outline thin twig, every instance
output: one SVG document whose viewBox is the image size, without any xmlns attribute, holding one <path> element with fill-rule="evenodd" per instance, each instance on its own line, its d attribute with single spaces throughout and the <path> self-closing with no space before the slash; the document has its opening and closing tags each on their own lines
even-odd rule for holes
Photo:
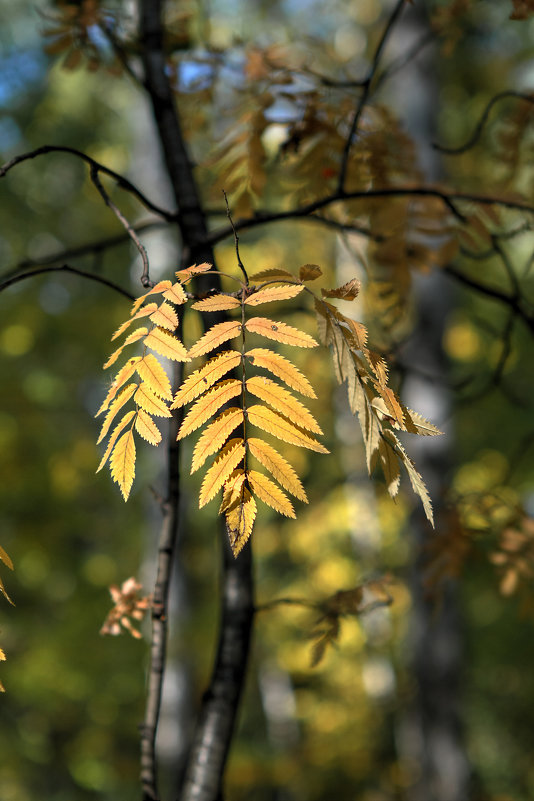
<svg viewBox="0 0 534 801">
<path fill-rule="evenodd" d="M 380 39 L 374 55 L 368 75 L 362 84 L 362 92 L 357 104 L 353 117 L 350 129 L 345 144 L 342 156 L 337 190 L 340 195 L 344 194 L 344 190 L 346 181 L 348 164 L 350 153 L 361 115 L 362 114 L 370 94 L 372 83 L 379 65 L 380 59 L 387 40 L 400 14 L 405 3 L 405 0 L 398 0 L 390 16 Z"/>
<path fill-rule="evenodd" d="M 53 267 L 41 267 L 6 279 L 0 282 L 0 292 L 17 283 L 40 274 L 55 272 L 66 272 L 80 276 L 104 285 L 112 289 L 130 300 L 135 300 L 135 296 L 113 282 L 99 275 L 76 268 L 72 267 L 67 264 L 61 266 Z"/>
<path fill-rule="evenodd" d="M 249 279 L 246 271 L 241 259 L 239 251 L 239 238 L 236 230 L 234 224 L 229 207 L 227 195 L 223 189 L 223 193 L 226 205 L 227 212 L 227 216 L 233 231 L 234 237 L 236 256 L 238 265 L 244 277 L 246 286 L 250 285 L 249 284 Z"/>
<path fill-rule="evenodd" d="M 468 287 L 486 296 L 509 306 L 526 325 L 534 333 L 534 315 L 530 315 L 525 311 L 521 305 L 521 300 L 514 297 L 499 289 L 482 284 L 474 279 L 460 272 L 450 264 L 443 268 L 443 272 Z"/>
<path fill-rule="evenodd" d="M 412 47 L 395 59 L 380 73 L 375 81 L 374 87 L 375 93 L 381 85 L 395 75 L 406 66 L 410 63 L 421 53 L 424 48 L 435 40 L 437 35 L 435 31 L 428 31 L 424 35 L 414 43 Z"/>
<path fill-rule="evenodd" d="M 157 765 L 155 745 L 161 706 L 166 657 L 168 622 L 168 602 L 176 540 L 180 502 L 180 470 L 179 466 L 180 446 L 177 436 L 183 417 L 183 408 L 174 411 L 169 428 L 167 454 L 167 487 L 166 496 L 161 506 L 163 514 L 158 550 L 157 573 L 153 596 L 152 615 L 152 630 L 145 716 L 141 729 L 141 778 L 143 793 L 143 801 L 157 801 L 158 797 Z M 182 363 L 174 363 L 173 394 L 179 389 L 182 381 Z M 180 306 L 180 317 L 184 313 Z"/>
<path fill-rule="evenodd" d="M 15 157 L 0 167 L 0 178 L 4 177 L 12 168 L 23 162 L 49 153 L 58 152 L 74 155 L 93 167 L 100 173 L 104 174 L 115 180 L 118 186 L 136 197 L 146 208 L 170 222 L 178 222 L 180 215 L 176 212 L 170 212 L 158 206 L 151 201 L 132 183 L 128 179 L 105 166 L 78 149 L 65 146 L 45 145 L 34 150 Z"/>
<path fill-rule="evenodd" d="M 480 118 L 471 137 L 462 145 L 455 148 L 443 146 L 437 143 L 433 143 L 433 148 L 446 155 L 457 155 L 465 152 L 474 146 L 478 141 L 492 109 L 499 101 L 509 98 L 514 98 L 525 101 L 530 103 L 534 103 L 534 96 L 514 91 L 507 90 L 497 94 L 489 101 Z"/>
<path fill-rule="evenodd" d="M 90 170 L 91 179 L 104 201 L 124 227 L 129 236 L 134 243 L 141 256 L 143 263 L 143 272 L 140 279 L 143 287 L 147 287 L 151 286 L 149 271 L 149 264 L 148 255 L 146 250 L 140 241 L 135 231 L 129 222 L 112 200 L 104 188 L 100 180 L 98 173 L 98 169 L 92 164 Z"/>
</svg>

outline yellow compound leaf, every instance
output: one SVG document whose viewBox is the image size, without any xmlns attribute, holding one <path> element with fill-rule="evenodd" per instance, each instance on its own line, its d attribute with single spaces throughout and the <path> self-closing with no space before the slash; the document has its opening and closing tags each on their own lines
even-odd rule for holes
<svg viewBox="0 0 534 801">
<path fill-rule="evenodd" d="M 295 518 L 295 514 L 294 509 L 290 501 L 282 490 L 277 487 L 271 479 L 259 472 L 254 470 L 247 470 L 247 479 L 252 492 L 265 503 L 280 513 L 291 518 Z"/>
<path fill-rule="evenodd" d="M 241 332 L 241 321 L 229 321 L 216 324 L 209 329 L 192 347 L 189 352 L 190 359 L 193 359 L 211 351 L 227 340 L 237 337 Z"/>
<path fill-rule="evenodd" d="M 169 289 L 172 285 L 170 280 L 164 280 L 157 283 L 154 287 L 150 289 L 145 293 L 137 298 L 132 305 L 131 316 L 135 314 L 144 302 L 147 297 L 154 294 L 158 294 L 163 292 Z"/>
<path fill-rule="evenodd" d="M 289 386 L 306 396 L 316 398 L 313 388 L 306 377 L 286 358 L 268 349 L 256 348 L 247 352 L 245 355 L 254 366 L 267 369 L 283 381 Z"/>
<path fill-rule="evenodd" d="M 177 440 L 182 439 L 190 433 L 200 427 L 226 403 L 230 400 L 238 395 L 242 393 L 242 382 L 236 379 L 227 379 L 220 382 L 196 401 L 184 419 L 178 433 Z"/>
<path fill-rule="evenodd" d="M 223 411 L 205 430 L 199 439 L 194 449 L 192 459 L 191 474 L 200 468 L 208 457 L 219 450 L 224 444 L 227 438 L 244 419 L 243 409 L 233 407 Z"/>
<path fill-rule="evenodd" d="M 246 476 L 245 472 L 243 468 L 238 468 L 232 472 L 232 473 L 225 483 L 223 489 L 223 498 L 219 510 L 219 515 L 227 511 L 240 501 L 241 493 L 241 489 L 245 480 Z"/>
<path fill-rule="evenodd" d="M 143 409 L 139 409 L 135 421 L 135 428 L 142 437 L 152 445 L 158 445 L 162 438 L 159 430 L 151 417 Z"/>
<path fill-rule="evenodd" d="M 349 301 L 353 300 L 358 296 L 361 285 L 357 279 L 352 279 L 340 287 L 333 289 L 326 290 L 324 289 L 321 290 L 323 297 L 337 298 Z"/>
<path fill-rule="evenodd" d="M 116 362 L 125 347 L 138 341 L 144 337 L 148 333 L 148 329 L 145 327 L 140 327 L 133 332 L 127 337 L 122 345 L 113 352 L 103 366 L 103 369 L 106 369 Z"/>
<path fill-rule="evenodd" d="M 13 563 L 11 559 L 5 550 L 0 546 L 0 559 L 9 569 L 13 570 L 14 568 Z"/>
<path fill-rule="evenodd" d="M 150 320 L 156 325 L 173 332 L 175 331 L 179 324 L 178 316 L 172 306 L 168 302 L 163 302 L 155 310 L 150 313 Z"/>
<path fill-rule="evenodd" d="M 110 467 L 113 480 L 118 484 L 125 501 L 128 499 L 135 473 L 135 460 L 136 456 L 133 429 L 123 434 L 116 444 L 110 459 Z"/>
<path fill-rule="evenodd" d="M 163 292 L 163 296 L 166 300 L 170 301 L 176 305 L 181 305 L 187 302 L 187 296 L 180 282 L 175 283 Z"/>
<path fill-rule="evenodd" d="M 314 280 L 321 276 L 322 272 L 321 268 L 317 265 L 313 264 L 307 264 L 300 267 L 299 272 L 299 279 L 303 281 L 307 281 Z"/>
<path fill-rule="evenodd" d="M 150 414 L 163 417 L 171 417 L 172 415 L 164 400 L 154 394 L 148 385 L 143 382 L 138 387 L 133 399 L 136 404 Z"/>
<path fill-rule="evenodd" d="M 178 271 L 175 273 L 178 278 L 182 283 L 188 280 L 194 276 L 201 273 L 206 272 L 212 269 L 212 265 L 208 263 L 203 263 L 199 265 L 193 265 L 190 267 L 183 270 Z"/>
<path fill-rule="evenodd" d="M 156 357 L 151 354 L 146 354 L 136 363 L 135 367 L 141 378 L 150 388 L 155 394 L 167 400 L 172 400 L 172 395 L 170 382 L 164 369 Z"/>
<path fill-rule="evenodd" d="M 321 453 L 327 453 L 329 452 L 325 447 L 312 437 L 303 432 L 283 416 L 262 405 L 253 405 L 247 411 L 247 415 L 250 423 L 280 439 L 290 444 L 294 444 Z"/>
<path fill-rule="evenodd" d="M 240 491 L 240 496 L 238 501 L 230 507 L 226 513 L 226 523 L 228 536 L 234 557 L 236 558 L 250 537 L 257 512 L 257 508 L 256 503 L 250 492 L 246 487 L 242 487 Z"/>
<path fill-rule="evenodd" d="M 288 279 L 294 282 L 296 278 L 293 274 L 281 268 L 269 268 L 257 272 L 250 276 L 250 279 L 255 281 L 266 280 L 276 280 L 277 278 L 284 279 Z"/>
<path fill-rule="evenodd" d="M 179 408 L 197 397 L 214 384 L 225 374 L 237 366 L 241 361 L 241 353 L 234 351 L 226 351 L 213 357 L 200 368 L 191 374 L 182 384 L 176 395 L 171 408 Z"/>
<path fill-rule="evenodd" d="M 111 338 L 111 342 L 112 341 L 119 337 L 134 321 L 152 314 L 158 308 L 156 303 L 149 303 L 141 309 L 129 319 L 120 325 Z"/>
<path fill-rule="evenodd" d="M 282 322 L 276 322 L 267 318 L 261 317 L 252 317 L 245 324 L 247 330 L 261 335 L 273 340 L 290 345 L 307 348 L 316 347 L 318 344 L 310 335 Z"/>
<path fill-rule="evenodd" d="M 103 440 L 107 433 L 114 418 L 119 411 L 130 399 L 137 388 L 137 384 L 131 383 L 122 389 L 111 405 L 109 409 L 103 424 L 101 430 L 97 443 L 98 444 Z"/>
<path fill-rule="evenodd" d="M 174 334 L 162 327 L 156 327 L 146 336 L 145 341 L 146 346 L 147 346 L 161 355 L 173 360 L 183 362 L 187 361 L 189 357 L 186 349 L 181 341 L 174 336 Z"/>
<path fill-rule="evenodd" d="M 205 312 L 212 312 L 226 310 L 230 310 L 241 306 L 241 301 L 232 296 L 223 294 L 215 294 L 194 303 L 190 308 Z"/>
<path fill-rule="evenodd" d="M 298 499 L 306 503 L 308 500 L 305 490 L 296 473 L 289 463 L 272 446 L 261 440 L 256 438 L 248 438 L 247 443 L 250 452 L 271 474 L 278 482 L 282 486 Z"/>
<path fill-rule="evenodd" d="M 213 498 L 217 493 L 243 458 L 245 454 L 245 446 L 242 439 L 231 439 L 224 447 L 214 462 L 207 472 L 202 483 L 199 499 L 199 508 L 201 508 Z"/>
<path fill-rule="evenodd" d="M 259 290 L 245 299 L 245 304 L 253 306 L 265 303 L 286 300 L 297 296 L 305 287 L 299 284 L 285 285 L 281 286 L 270 286 Z"/>
<path fill-rule="evenodd" d="M 103 468 L 121 432 L 132 419 L 136 411 L 132 410 L 126 414 L 117 425 L 113 431 L 108 442 L 108 445 L 100 463 L 96 471 L 98 473 Z"/>
<path fill-rule="evenodd" d="M 129 359 L 116 375 L 113 381 L 106 397 L 95 416 L 97 418 L 100 414 L 108 409 L 110 403 L 116 395 L 121 386 L 123 386 L 132 376 L 135 372 L 142 357 L 137 356 Z"/>
<path fill-rule="evenodd" d="M 289 418 L 298 426 L 319 434 L 323 433 L 316 420 L 306 407 L 289 392 L 275 382 L 262 376 L 255 376 L 250 378 L 246 382 L 246 389 L 261 400 L 265 401 L 277 411 Z"/>
</svg>

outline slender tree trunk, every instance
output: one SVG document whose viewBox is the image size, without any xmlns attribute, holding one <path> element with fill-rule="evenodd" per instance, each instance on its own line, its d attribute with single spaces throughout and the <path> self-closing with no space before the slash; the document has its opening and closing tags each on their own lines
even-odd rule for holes
<svg viewBox="0 0 534 801">
<path fill-rule="evenodd" d="M 221 586 L 222 615 L 217 654 L 210 685 L 205 693 L 186 772 L 182 799 L 200 799 L 212 801 L 220 797 L 220 787 L 233 732 L 235 719 L 245 677 L 253 615 L 252 555 L 249 543 L 245 546 L 237 559 L 232 556 L 224 533 Z M 183 249 L 182 264 L 207 261 L 214 263 L 213 249 L 207 244 L 208 226 L 201 203 L 172 90 L 167 77 L 163 41 L 162 17 L 164 4 L 161 0 L 141 0 L 140 35 L 143 52 L 145 86 L 149 96 L 167 170 L 179 212 L 178 223 L 182 237 Z M 216 276 L 199 276 L 196 283 L 201 291 L 217 286 Z M 210 315 L 210 324 L 223 318 Z"/>
<path fill-rule="evenodd" d="M 410 524 L 413 539 L 414 563 L 410 581 L 413 601 L 409 643 L 415 686 L 413 698 L 399 725 L 398 748 L 412 769 L 413 783 L 406 794 L 409 801 L 468 801 L 470 768 L 463 744 L 461 713 L 461 684 L 463 665 L 463 634 L 456 587 L 451 581 L 446 588 L 439 604 L 430 598 L 424 584 L 424 566 L 427 545 L 447 524 L 442 505 L 450 461 L 450 438 L 421 438 L 411 443 L 411 453 L 428 486 L 435 505 L 436 533 L 432 530 L 419 508 L 413 515 Z M 410 346 L 404 354 L 405 363 L 415 365 L 437 378 L 437 383 L 423 379 L 416 373 L 408 375 L 404 388 L 404 401 L 440 425 L 451 415 L 450 397 L 440 380 L 447 374 L 441 342 L 452 299 L 446 280 L 437 273 L 414 282 L 419 321 Z M 434 65 L 436 54 L 433 48 L 426 49 L 419 59 L 402 74 L 402 84 L 397 102 L 410 119 L 415 120 L 414 133 L 426 141 L 428 157 L 423 165 L 431 181 L 438 178 L 440 165 L 428 147 L 434 136 L 437 90 Z M 414 8 L 402 18 L 406 34 L 419 38 L 429 26 L 419 10 Z"/>
</svg>

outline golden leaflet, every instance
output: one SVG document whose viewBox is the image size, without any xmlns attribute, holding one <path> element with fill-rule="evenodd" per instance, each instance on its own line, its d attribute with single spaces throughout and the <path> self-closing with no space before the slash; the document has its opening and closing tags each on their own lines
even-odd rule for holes
<svg viewBox="0 0 534 801">
<path fill-rule="evenodd" d="M 146 354 L 136 363 L 135 367 L 141 378 L 150 388 L 155 394 L 167 400 L 172 400 L 172 395 L 170 382 L 164 369 L 158 360 L 151 354 Z"/>
<path fill-rule="evenodd" d="M 267 443 L 257 438 L 249 437 L 247 441 L 248 448 L 250 452 L 271 474 L 282 486 L 298 499 L 306 503 L 308 502 L 307 496 L 303 486 L 295 471 L 291 466 L 277 450 Z"/>
<path fill-rule="evenodd" d="M 116 444 L 110 459 L 110 464 L 112 479 L 117 482 L 123 495 L 125 501 L 128 499 L 135 473 L 135 447 L 133 431 L 131 430 L 123 434 Z"/>
<path fill-rule="evenodd" d="M 302 285 L 296 284 L 290 285 L 286 284 L 282 286 L 273 286 L 265 287 L 250 295 L 244 301 L 246 305 L 254 306 L 265 303 L 286 300 L 297 296 L 304 288 Z"/>
<path fill-rule="evenodd" d="M 183 362 L 188 361 L 188 353 L 182 342 L 176 338 L 173 334 L 164 328 L 160 327 L 155 327 L 145 338 L 145 345 L 163 356 L 173 360 Z"/>
<path fill-rule="evenodd" d="M 142 437 L 152 445 L 158 445 L 162 438 L 158 428 L 150 415 L 142 409 L 139 409 L 135 421 L 135 428 Z"/>
<path fill-rule="evenodd" d="M 97 443 L 98 445 L 106 435 L 110 427 L 111 423 L 120 409 L 129 401 L 137 388 L 137 384 L 133 383 L 123 388 L 111 405 L 109 409 L 101 429 L 101 431 Z"/>
<path fill-rule="evenodd" d="M 191 374 L 182 384 L 176 395 L 171 408 L 178 408 L 196 398 L 212 386 L 225 374 L 237 366 L 241 361 L 241 354 L 236 351 L 226 351 L 213 357 L 200 368 Z"/>
<path fill-rule="evenodd" d="M 199 507 L 201 508 L 213 498 L 217 494 L 231 474 L 245 455 L 245 446 L 242 439 L 231 439 L 224 447 L 212 465 L 207 472 L 202 483 L 199 499 Z"/>
<path fill-rule="evenodd" d="M 224 444 L 229 435 L 234 431 L 237 426 L 243 422 L 244 416 L 243 410 L 237 407 L 233 407 L 223 411 L 211 424 L 207 426 L 194 448 L 191 467 L 191 474 L 200 468 L 208 457 L 219 450 Z"/>
<path fill-rule="evenodd" d="M 321 453 L 328 453 L 327 449 L 312 437 L 303 432 L 284 417 L 276 412 L 262 405 L 255 405 L 248 408 L 247 413 L 248 420 L 254 425 L 263 430 L 288 443 L 293 444 Z"/>
<path fill-rule="evenodd" d="M 247 480 L 252 491 L 256 495 L 265 503 L 282 514 L 291 518 L 295 518 L 295 513 L 291 503 L 283 491 L 277 487 L 271 479 L 259 472 L 254 470 L 247 470 Z"/>
<path fill-rule="evenodd" d="M 154 310 L 150 312 L 150 319 L 154 324 L 173 332 L 175 331 L 179 324 L 178 316 L 172 306 L 168 302 L 163 302 Z"/>
<path fill-rule="evenodd" d="M 317 397 L 309 381 L 293 363 L 279 354 L 267 349 L 256 348 L 245 353 L 245 357 L 250 361 L 253 366 L 266 369 L 282 380 L 289 386 L 304 395 L 313 398 Z"/>
<path fill-rule="evenodd" d="M 265 401 L 277 411 L 289 418 L 298 426 L 319 434 L 323 433 L 316 420 L 306 407 L 289 392 L 275 382 L 263 376 L 254 376 L 246 380 L 246 390 L 260 399 Z"/>
<path fill-rule="evenodd" d="M 237 298 L 219 293 L 203 299 L 192 304 L 191 308 L 204 312 L 209 312 L 229 310 L 241 307 L 241 302 Z"/>
<path fill-rule="evenodd" d="M 213 350 L 225 341 L 237 337 L 241 332 L 241 321 L 229 321 L 216 324 L 209 329 L 192 347 L 189 351 L 189 358 L 192 359 L 205 354 Z"/>
<path fill-rule="evenodd" d="M 312 337 L 298 329 L 284 323 L 261 317 L 253 317 L 247 320 L 245 326 L 248 331 L 256 333 L 278 342 L 295 346 L 306 348 L 316 347 L 318 344 Z"/>
<path fill-rule="evenodd" d="M 236 379 L 228 379 L 220 382 L 196 401 L 184 419 L 178 433 L 177 439 L 182 439 L 190 433 L 200 427 L 228 401 L 240 394 L 242 390 L 242 382 Z"/>
<path fill-rule="evenodd" d="M 171 417 L 172 415 L 164 400 L 153 393 L 147 383 L 143 382 L 138 387 L 133 399 L 136 404 L 150 414 L 163 417 Z"/>
</svg>

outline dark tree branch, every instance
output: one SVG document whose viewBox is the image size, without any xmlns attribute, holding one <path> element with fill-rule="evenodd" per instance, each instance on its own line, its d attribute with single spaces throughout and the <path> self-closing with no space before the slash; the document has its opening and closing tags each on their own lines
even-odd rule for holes
<svg viewBox="0 0 534 801">
<path fill-rule="evenodd" d="M 7 278 L 0 282 L 0 292 L 15 284 L 27 279 L 41 274 L 55 272 L 66 272 L 77 275 L 104 285 L 112 289 L 130 300 L 135 300 L 135 296 L 113 282 L 99 275 L 63 264 L 62 266 L 54 267 L 42 267 Z"/>
<path fill-rule="evenodd" d="M 534 96 L 514 91 L 503 91 L 492 98 L 487 105 L 480 118 L 471 137 L 462 145 L 455 148 L 443 146 L 437 143 L 433 144 L 434 149 L 447 155 L 457 155 L 465 152 L 476 145 L 481 135 L 490 113 L 493 107 L 503 99 L 514 98 L 525 101 L 530 103 L 534 103 Z"/>
<path fill-rule="evenodd" d="M 49 153 L 58 152 L 74 155 L 85 162 L 98 173 L 102 173 L 113 179 L 119 187 L 136 197 L 143 206 L 169 222 L 175 222 L 179 218 L 179 214 L 174 212 L 170 212 L 158 206 L 149 200 L 136 186 L 123 176 L 108 168 L 81 151 L 71 147 L 63 146 L 45 145 L 35 150 L 15 157 L 0 167 L 0 178 L 4 177 L 12 168 L 23 162 Z"/>
<path fill-rule="evenodd" d="M 523 307 L 521 303 L 521 299 L 507 293 L 500 289 L 483 284 L 457 270 L 454 266 L 448 265 L 442 269 L 446 274 L 452 277 L 459 282 L 485 296 L 493 299 L 511 308 L 515 313 L 525 324 L 531 332 L 534 332 L 534 315 L 528 313 Z"/>
<path fill-rule="evenodd" d="M 372 83 L 379 65 L 381 56 L 387 40 L 405 4 L 405 0 L 398 0 L 389 18 L 385 28 L 377 46 L 367 78 L 363 82 L 362 86 L 363 90 L 357 104 L 342 156 L 338 185 L 338 192 L 340 195 L 344 193 L 349 157 L 360 119 L 370 94 Z"/>
<path fill-rule="evenodd" d="M 233 559 L 225 534 L 222 583 L 222 617 L 218 649 L 210 685 L 203 699 L 202 706 L 186 768 L 185 783 L 181 794 L 182 801 L 214 801 L 219 796 L 223 773 L 234 727 L 239 700 L 242 692 L 249 648 L 253 614 L 252 556 L 249 542 L 242 550 L 237 560 Z M 184 265 L 196 261 L 214 262 L 212 246 L 208 239 L 207 219 L 201 204 L 166 68 L 162 22 L 163 0 L 140 0 L 140 38 L 143 54 L 144 82 L 152 108 L 168 174 L 180 214 L 178 221 L 184 247 L 182 261 Z M 156 796 L 156 758 L 153 741 L 145 740 L 148 783 L 143 788 Z M 147 701 L 147 715 L 163 674 L 155 675 L 157 666 L 153 660 L 149 671 L 155 673 Z M 208 291 L 217 281 L 217 276 L 199 276 L 196 281 L 199 292 Z M 174 542 L 178 535 L 178 516 L 174 511 L 169 529 L 169 535 Z M 157 718 L 152 722 L 157 729 Z"/>
<path fill-rule="evenodd" d="M 370 200 L 386 197 L 432 197 L 439 198 L 459 222 L 467 222 L 465 217 L 456 206 L 456 202 L 464 202 L 482 205 L 493 205 L 534 215 L 534 206 L 527 203 L 494 196 L 487 196 L 464 192 L 452 192 L 435 187 L 417 186 L 409 187 L 389 187 L 381 189 L 360 190 L 340 194 L 336 192 L 299 207 L 283 211 L 268 211 L 258 210 L 253 217 L 237 220 L 234 224 L 237 231 L 255 228 L 259 226 L 274 222 L 291 219 L 299 219 L 308 217 L 321 209 L 326 208 L 336 203 L 354 200 Z M 228 226 L 212 232 L 206 240 L 212 246 L 234 235 L 231 227 Z"/>
</svg>

